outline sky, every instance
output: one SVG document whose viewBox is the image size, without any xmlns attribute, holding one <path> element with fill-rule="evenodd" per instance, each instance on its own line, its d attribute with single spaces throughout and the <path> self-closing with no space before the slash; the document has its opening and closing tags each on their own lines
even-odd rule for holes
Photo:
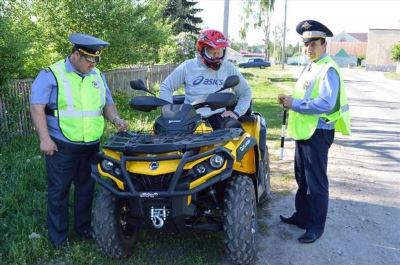
<svg viewBox="0 0 400 265">
<path fill-rule="evenodd" d="M 294 44 L 298 43 L 300 39 L 295 30 L 297 23 L 306 19 L 311 19 L 319 21 L 328 27 L 335 35 L 344 31 L 350 33 L 368 33 L 368 29 L 380 29 L 385 28 L 396 29 L 400 29 L 400 0 L 287 0 L 287 18 L 286 27 L 288 31 L 286 37 L 287 43 Z M 203 28 L 212 28 L 223 31 L 224 0 L 195 0 L 199 3 L 195 6 L 204 10 L 197 14 L 203 19 Z M 239 42 L 239 29 L 241 26 L 241 12 L 243 5 L 242 0 L 230 0 L 229 11 L 229 39 Z M 284 8 L 285 0 L 275 0 L 275 7 L 271 19 L 272 31 L 277 24 L 283 27 L 284 19 Z M 262 43 L 263 33 L 259 30 L 254 30 L 251 26 L 247 33 L 246 42 L 252 45 Z"/>
</svg>

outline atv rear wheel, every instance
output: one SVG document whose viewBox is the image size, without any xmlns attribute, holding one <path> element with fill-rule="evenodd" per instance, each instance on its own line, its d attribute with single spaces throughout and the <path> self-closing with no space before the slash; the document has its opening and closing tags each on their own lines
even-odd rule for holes
<svg viewBox="0 0 400 265">
<path fill-rule="evenodd" d="M 129 212 L 127 202 L 112 195 L 110 192 L 103 188 L 102 187 L 97 196 L 95 204 L 93 208 L 92 217 L 92 223 L 94 238 L 96 242 L 104 254 L 112 258 L 125 258 L 132 255 L 134 246 L 137 240 L 137 236 L 138 232 L 137 228 L 127 222 L 126 217 Z"/>
<path fill-rule="evenodd" d="M 228 181 L 225 189 L 223 222 L 224 238 L 225 250 L 229 258 L 236 264 L 250 264 L 254 262 L 256 258 L 256 243 L 255 239 L 256 233 L 256 199 L 253 181 L 247 176 L 240 175 L 234 177 Z"/>
</svg>

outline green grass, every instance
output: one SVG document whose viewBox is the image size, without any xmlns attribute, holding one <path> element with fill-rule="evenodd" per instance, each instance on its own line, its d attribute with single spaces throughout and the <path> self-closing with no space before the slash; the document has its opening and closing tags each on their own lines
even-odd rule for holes
<svg viewBox="0 0 400 265">
<path fill-rule="evenodd" d="M 0 264 L 39 264 L 43 265 L 66 264 L 178 264 L 218 264 L 223 256 L 223 242 L 221 233 L 214 233 L 190 231 L 177 235 L 161 233 L 156 231 L 141 231 L 139 241 L 131 258 L 123 261 L 112 260 L 102 255 L 93 241 L 85 241 L 80 239 L 70 231 L 72 246 L 62 251 L 53 249 L 47 240 L 46 217 L 46 205 L 47 187 L 45 175 L 44 160 L 38 149 L 39 142 L 35 134 L 28 137 L 18 137 L 0 147 Z M 260 112 L 266 118 L 268 125 L 268 139 L 279 140 L 281 116 L 282 111 L 276 102 L 276 95 L 283 92 L 294 83 L 290 76 L 286 73 L 274 68 L 267 69 L 247 69 L 243 71 L 253 91 L 253 110 Z M 121 116 L 129 121 L 130 129 L 134 130 L 143 128 L 151 130 L 151 125 L 160 111 L 154 111 L 150 113 L 141 113 L 131 110 L 128 106 L 129 98 L 121 93 L 116 93 L 114 98 Z M 112 125 L 108 124 L 102 142 L 115 130 Z M 29 239 L 33 232 L 41 236 L 39 238 Z M 267 227 L 263 227 L 262 232 L 266 233 Z M 72 221 L 72 202 L 70 212 Z"/>
<path fill-rule="evenodd" d="M 253 110 L 261 113 L 266 119 L 268 127 L 268 140 L 276 140 L 280 137 L 280 133 L 282 118 L 282 107 L 277 102 L 277 95 L 288 91 L 289 87 L 293 87 L 294 81 L 289 73 L 273 67 L 274 68 L 262 69 L 241 69 L 251 88 L 252 88 L 253 98 Z"/>
<path fill-rule="evenodd" d="M 400 80 L 400 73 L 390 72 L 386 73 L 384 73 L 384 75 L 386 78 L 396 80 Z"/>
</svg>

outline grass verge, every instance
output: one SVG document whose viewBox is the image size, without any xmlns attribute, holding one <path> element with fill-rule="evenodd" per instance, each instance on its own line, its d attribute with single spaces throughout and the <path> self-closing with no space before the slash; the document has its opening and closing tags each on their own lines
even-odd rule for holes
<svg viewBox="0 0 400 265">
<path fill-rule="evenodd" d="M 384 76 L 389 79 L 396 80 L 400 80 L 400 73 L 390 72 L 386 73 L 384 73 Z"/>
</svg>

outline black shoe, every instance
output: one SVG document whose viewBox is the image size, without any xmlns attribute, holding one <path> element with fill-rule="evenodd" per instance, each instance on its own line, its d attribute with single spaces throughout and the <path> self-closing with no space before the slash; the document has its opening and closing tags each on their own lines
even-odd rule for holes
<svg viewBox="0 0 400 265">
<path fill-rule="evenodd" d="M 288 224 L 295 225 L 300 228 L 302 229 L 306 229 L 306 225 L 301 223 L 294 218 L 293 216 L 291 217 L 285 217 L 281 215 L 280 216 L 281 221 Z"/>
<path fill-rule="evenodd" d="M 70 244 L 68 237 L 67 239 L 63 241 L 60 243 L 51 242 L 51 243 L 55 249 L 62 250 L 67 248 L 71 245 Z"/>
<path fill-rule="evenodd" d="M 317 240 L 317 239 L 321 237 L 322 234 L 318 234 L 311 232 L 307 232 L 302 235 L 302 236 L 298 238 L 298 241 L 301 243 L 312 243 Z"/>
<path fill-rule="evenodd" d="M 77 234 L 81 237 L 85 239 L 93 239 L 93 234 L 91 230 L 86 230 L 88 231 L 81 232 L 77 232 Z"/>
</svg>

